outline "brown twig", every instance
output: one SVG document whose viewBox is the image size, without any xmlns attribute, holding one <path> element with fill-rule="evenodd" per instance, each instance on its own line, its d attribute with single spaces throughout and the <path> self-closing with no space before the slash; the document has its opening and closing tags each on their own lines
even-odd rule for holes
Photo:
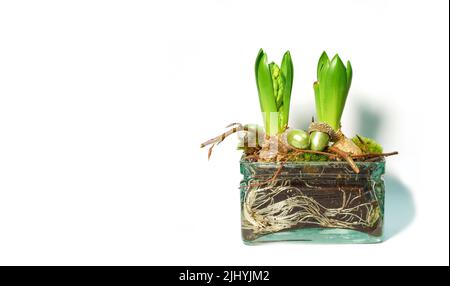
<svg viewBox="0 0 450 286">
<path fill-rule="evenodd" d="M 335 147 L 332 146 L 328 148 L 328 150 L 334 153 L 335 153 L 347 161 L 351 167 L 355 172 L 355 173 L 359 173 L 360 171 L 358 167 L 356 165 L 351 156 L 347 153 Z"/>
<path fill-rule="evenodd" d="M 220 135 L 209 140 L 208 140 L 200 145 L 200 148 L 213 144 L 218 144 L 224 140 L 224 139 L 230 135 L 242 130 L 243 130 L 243 126 L 241 124 L 237 123 L 233 123 L 227 126 L 227 128 L 228 128 L 232 126 L 236 126 Z"/>
<path fill-rule="evenodd" d="M 208 161 L 212 155 L 212 151 L 215 146 L 223 141 L 224 141 L 224 139 L 230 135 L 242 130 L 243 130 L 243 128 L 242 124 L 238 123 L 231 123 L 233 124 L 229 124 L 226 128 L 231 128 L 229 127 L 236 126 L 220 135 L 209 140 L 201 144 L 200 147 L 201 148 L 211 145 L 211 146 L 208 151 Z"/>
<path fill-rule="evenodd" d="M 208 159 L 209 161 L 212 154 L 212 151 L 216 144 L 215 144 L 211 145 L 211 146 L 208 150 Z"/>
<path fill-rule="evenodd" d="M 362 162 L 375 162 L 379 160 L 379 157 L 371 157 L 373 158 L 369 158 L 362 160 L 364 161 L 359 161 Z"/>
<path fill-rule="evenodd" d="M 400 154 L 396 151 L 395 152 L 383 153 L 370 153 L 358 155 L 351 155 L 352 158 L 369 158 L 382 157 L 386 157 Z"/>
</svg>

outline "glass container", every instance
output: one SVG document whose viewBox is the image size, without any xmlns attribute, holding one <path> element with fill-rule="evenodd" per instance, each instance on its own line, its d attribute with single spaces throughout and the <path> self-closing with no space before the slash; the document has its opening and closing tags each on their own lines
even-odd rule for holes
<svg viewBox="0 0 450 286">
<path fill-rule="evenodd" d="M 246 161 L 242 159 L 240 163 L 240 169 L 243 176 L 240 186 L 241 220 L 242 236 L 244 243 L 249 244 L 274 241 L 307 241 L 321 243 L 375 243 L 382 242 L 384 211 L 384 185 L 383 176 L 385 168 L 385 159 L 374 162 L 356 162 L 361 172 L 356 174 L 345 161 L 268 163 Z"/>
</svg>

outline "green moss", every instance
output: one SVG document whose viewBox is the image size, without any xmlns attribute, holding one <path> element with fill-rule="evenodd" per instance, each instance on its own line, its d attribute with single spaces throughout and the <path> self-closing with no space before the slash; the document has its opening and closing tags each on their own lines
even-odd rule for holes
<svg viewBox="0 0 450 286">
<path fill-rule="evenodd" d="M 383 149 L 382 146 L 373 139 L 369 138 L 358 135 L 354 137 L 353 136 L 352 140 L 363 152 L 368 153 L 383 153 Z"/>
<path fill-rule="evenodd" d="M 328 161 L 328 157 L 324 155 L 319 154 L 303 153 L 305 154 L 301 154 L 289 160 L 290 161 L 296 162 L 303 161 L 309 162 L 309 161 L 313 162 L 322 161 Z"/>
</svg>

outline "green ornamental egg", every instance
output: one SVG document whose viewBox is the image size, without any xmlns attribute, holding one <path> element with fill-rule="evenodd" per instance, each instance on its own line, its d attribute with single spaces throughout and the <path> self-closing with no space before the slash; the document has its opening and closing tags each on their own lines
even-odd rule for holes
<svg viewBox="0 0 450 286">
<path fill-rule="evenodd" d="M 329 138 L 328 134 L 321 132 L 314 131 L 316 132 L 312 132 L 310 137 L 311 145 L 311 150 L 317 151 L 321 151 L 325 149 L 328 146 Z"/>
<path fill-rule="evenodd" d="M 287 135 L 287 140 L 288 144 L 296 148 L 301 149 L 308 149 L 309 145 L 309 134 L 303 130 L 295 129 L 290 131 L 289 131 Z"/>
</svg>

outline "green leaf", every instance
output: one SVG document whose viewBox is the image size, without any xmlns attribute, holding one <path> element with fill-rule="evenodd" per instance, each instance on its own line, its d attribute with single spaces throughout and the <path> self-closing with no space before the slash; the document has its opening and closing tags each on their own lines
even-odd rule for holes
<svg viewBox="0 0 450 286">
<path fill-rule="evenodd" d="M 281 67 L 281 73 L 284 80 L 283 104 L 281 111 L 283 114 L 281 125 L 281 129 L 287 126 L 289 117 L 290 105 L 291 95 L 293 83 L 294 71 L 293 65 L 290 53 L 288 50 L 284 55 L 282 60 Z"/>
<path fill-rule="evenodd" d="M 348 91 L 347 86 L 347 75 L 346 68 L 341 60 L 337 54 L 330 63 L 325 80 L 326 89 L 324 90 L 325 94 L 323 94 L 321 89 L 321 97 L 324 97 L 326 102 L 325 107 L 322 111 L 324 117 L 324 121 L 330 125 L 335 130 L 340 128 L 340 122 L 347 96 Z"/>
<path fill-rule="evenodd" d="M 317 80 L 315 83 L 314 81 L 313 87 L 315 95 L 316 109 L 316 115 L 319 121 L 323 120 L 322 119 L 322 113 L 320 101 L 320 88 L 319 83 Z"/>
<path fill-rule="evenodd" d="M 319 96 L 316 96 L 316 109 L 320 111 L 317 113 L 318 121 L 326 122 L 326 118 L 327 91 L 326 93 L 328 83 L 327 79 L 329 67 L 330 67 L 330 62 L 328 61 L 323 61 L 319 60 L 319 65 L 321 65 L 320 71 L 318 75 L 318 85 L 315 87 L 319 89 L 318 90 Z"/>
<path fill-rule="evenodd" d="M 352 79 L 352 73 L 353 75 L 352 67 L 350 61 L 347 61 L 347 67 L 346 71 L 347 75 L 347 93 L 349 90 L 351 85 Z"/>
<path fill-rule="evenodd" d="M 317 79 L 319 79 L 319 74 L 324 66 L 325 66 L 325 64 L 329 63 L 329 58 L 326 52 L 324 51 L 321 56 L 318 63 L 317 70 Z"/>
<path fill-rule="evenodd" d="M 258 53 L 255 63 L 255 77 L 257 82 L 257 86 L 258 84 L 258 68 L 263 56 L 265 55 L 265 54 L 262 48 L 261 48 Z M 258 91 L 259 91 L 259 87 L 258 86 Z"/>
<path fill-rule="evenodd" d="M 268 135 L 273 135 L 271 131 L 271 112 L 277 112 L 276 100 L 274 95 L 272 77 L 270 69 L 267 63 L 267 56 L 262 49 L 260 49 L 255 64 L 255 73 L 258 91 L 261 111 L 263 115 L 264 123 L 265 128 Z"/>
</svg>

